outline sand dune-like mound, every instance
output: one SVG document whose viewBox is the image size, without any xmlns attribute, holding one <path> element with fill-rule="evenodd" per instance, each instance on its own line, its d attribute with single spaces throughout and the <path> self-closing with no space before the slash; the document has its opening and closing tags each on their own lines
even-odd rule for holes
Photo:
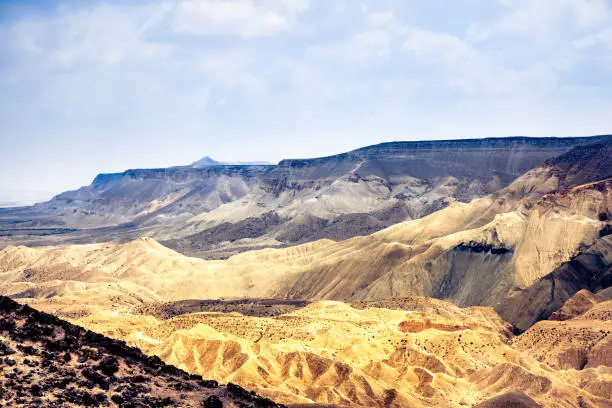
<svg viewBox="0 0 612 408">
<path fill-rule="evenodd" d="M 127 293 L 137 293 L 147 300 L 177 300 L 198 297 L 212 298 L 227 296 L 249 296 L 264 295 L 273 289 L 275 275 L 262 268 L 258 269 L 232 262 L 224 263 L 186 257 L 162 246 L 152 239 L 144 238 L 124 244 L 98 244 L 35 248 L 9 247 L 0 251 L 0 275 L 2 279 L 2 292 L 17 297 L 48 297 L 50 290 L 55 295 L 69 294 L 75 290 L 66 287 L 66 282 L 79 283 L 83 291 L 96 291 L 105 287 L 122 286 Z"/>
<path fill-rule="evenodd" d="M 507 297 L 496 309 L 502 316 L 520 330 L 525 330 L 538 321 L 550 317 L 555 320 L 566 320 L 588 307 L 598 298 L 606 299 L 610 297 L 610 293 L 606 294 L 612 281 L 612 236 L 600 234 L 601 238 L 597 239 L 593 245 L 581 248 L 578 254 L 549 273 L 540 278 L 529 287 L 516 290 Z M 592 295 L 590 291 L 597 292 L 597 295 Z"/>
<path fill-rule="evenodd" d="M 182 369 L 224 383 L 232 381 L 282 403 L 372 407 L 507 405 L 593 407 L 610 406 L 612 313 L 609 287 L 612 282 L 612 184 L 607 163 L 599 148 L 579 149 L 524 174 L 505 188 L 467 203 L 455 202 L 423 218 L 403 222 L 373 234 L 340 241 L 325 239 L 287 248 L 250 251 L 223 260 L 209 261 L 185 256 L 146 237 L 122 244 L 113 243 L 32 248 L 10 246 L 0 251 L 0 293 L 10 295 L 90 329 L 125 341 Z M 575 157 L 593 164 L 591 172 L 574 165 Z"/>
<path fill-rule="evenodd" d="M 549 320 L 556 320 L 561 321 L 575 318 L 589 311 L 596 305 L 604 301 L 604 297 L 594 294 L 587 290 L 582 289 L 573 296 L 567 301 L 564 304 L 561 308 L 550 316 Z"/>
<path fill-rule="evenodd" d="M 476 408 L 538 408 L 542 406 L 540 405 L 524 393 L 520 392 L 508 392 L 495 397 L 485 402 L 479 404 L 474 407 Z"/>
<path fill-rule="evenodd" d="M 120 173 L 98 175 L 89 186 L 62 193 L 47 202 L 28 207 L 0 209 L 1 224 L 0 247 L 12 244 L 49 245 L 133 240 L 145 236 L 151 236 L 186 254 L 211 259 L 221 259 L 240 252 L 268 247 L 280 247 L 323 239 L 341 240 L 373 233 L 401 221 L 418 218 L 443 208 L 453 201 L 467 202 L 499 190 L 526 171 L 577 146 L 596 142 L 607 143 L 609 136 L 572 138 L 536 138 L 520 137 L 383 143 L 328 157 L 283 160 L 277 165 L 237 164 L 209 162 L 204 165 L 149 169 L 133 169 Z M 571 156 L 587 161 L 589 150 Z M 580 176 L 597 176 L 604 171 L 589 171 Z M 569 160 L 557 163 L 558 168 Z"/>
<path fill-rule="evenodd" d="M 185 257 L 149 239 L 139 239 L 122 245 L 110 244 L 77 245 L 58 248 L 6 248 L 0 252 L 0 273 L 4 278 L 2 291 L 11 295 L 37 297 L 49 291 L 50 282 L 127 283 L 141 287 L 140 292 L 152 292 L 162 300 L 210 299 L 228 297 L 266 297 L 296 299 L 370 300 L 417 295 L 441 298 L 462 306 L 477 305 L 493 306 L 514 324 L 530 324 L 542 314 L 546 316 L 580 289 L 593 289 L 587 285 L 564 286 L 565 294 L 531 312 L 531 322 L 524 322 L 504 309 L 504 305 L 511 300 L 523 306 L 523 299 L 532 295 L 522 292 L 535 285 L 545 290 L 542 280 L 589 248 L 599 245 L 602 252 L 600 262 L 609 263 L 606 238 L 612 230 L 612 179 L 607 179 L 611 170 L 605 155 L 612 144 L 606 139 L 598 145 L 578 147 L 524 174 L 503 189 L 467 203 L 455 202 L 443 209 L 421 218 L 400 223 L 371 235 L 336 242 L 326 239 L 283 249 L 267 249 L 242 253 L 223 261 L 207 261 Z M 41 284 L 48 285 L 43 292 L 38 288 Z M 247 200 L 247 204 L 254 205 L 258 200 Z"/>
</svg>

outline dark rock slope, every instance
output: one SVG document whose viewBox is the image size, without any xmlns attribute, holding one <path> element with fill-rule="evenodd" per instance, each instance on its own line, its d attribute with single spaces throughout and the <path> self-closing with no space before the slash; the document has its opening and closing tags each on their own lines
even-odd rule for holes
<svg viewBox="0 0 612 408">
<path fill-rule="evenodd" d="M 226 386 L 191 375 L 173 366 L 167 365 L 157 357 L 150 357 L 118 340 L 113 340 L 15 302 L 7 297 L 0 297 L 0 407 L 62 407 L 81 406 L 132 407 L 206 407 L 211 408 L 234 407 L 283 407 L 273 402 L 230 383 Z"/>
<path fill-rule="evenodd" d="M 475 406 L 474 408 L 541 408 L 541 405 L 524 393 L 519 391 L 509 392 L 499 395 Z"/>
<path fill-rule="evenodd" d="M 568 188 L 589 182 L 593 182 L 612 178 L 612 140 L 608 138 L 594 143 L 575 147 L 566 153 L 552 159 L 547 160 L 546 165 L 553 169 L 554 174 L 559 175 L 561 188 Z"/>
<path fill-rule="evenodd" d="M 553 271 L 535 282 L 530 286 L 509 297 L 495 309 L 504 319 L 512 324 L 520 331 L 524 331 L 538 321 L 549 318 L 556 311 L 569 299 L 577 293 L 584 290 L 596 292 L 609 288 L 612 284 L 612 265 L 607 254 L 612 250 L 612 236 L 606 236 L 599 239 L 594 245 L 585 249 L 568 261 L 563 263 Z"/>
</svg>

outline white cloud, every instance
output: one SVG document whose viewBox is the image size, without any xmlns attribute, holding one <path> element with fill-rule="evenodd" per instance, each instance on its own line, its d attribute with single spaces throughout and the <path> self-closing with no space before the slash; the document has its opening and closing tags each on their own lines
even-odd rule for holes
<svg viewBox="0 0 612 408">
<path fill-rule="evenodd" d="M 575 20 L 578 25 L 583 28 L 589 28 L 600 25 L 610 19 L 612 12 L 612 4 L 607 0 L 565 0 L 570 8 L 570 12 L 574 15 Z"/>
<path fill-rule="evenodd" d="M 384 26 L 394 21 L 395 17 L 393 11 L 385 11 L 383 12 L 366 12 L 366 22 L 371 25 L 376 26 Z"/>
<path fill-rule="evenodd" d="M 455 36 L 448 34 L 419 29 L 412 29 L 409 33 L 408 37 L 403 44 L 402 48 L 430 67 L 437 68 L 447 83 L 470 93 L 499 91 L 499 86 L 496 81 L 491 81 L 492 67 L 481 54 L 464 41 Z"/>
<path fill-rule="evenodd" d="M 273 36 L 289 30 L 295 22 L 296 16 L 308 8 L 308 2 L 304 0 L 298 0 L 294 2 L 287 0 L 271 0 L 267 1 L 245 0 L 180 0 L 177 5 L 174 16 L 175 29 L 180 32 L 201 35 L 234 35 L 247 38 Z"/>
<path fill-rule="evenodd" d="M 518 134 L 579 134 L 601 132 L 608 126 L 612 38 L 609 0 L 505 0 L 483 4 L 472 0 L 450 0 L 438 2 L 314 0 L 141 0 L 137 2 L 56 0 L 55 5 L 31 2 L 11 8 L 0 28 L 0 121 L 10 146 L 2 138 L 0 172 L 17 176 L 0 180 L 5 189 L 40 182 L 32 175 L 34 166 L 50 157 L 58 157 L 46 182 L 52 183 L 75 172 L 73 160 L 82 160 L 79 173 L 93 174 L 113 162 L 111 171 L 134 166 L 173 164 L 190 161 L 194 144 L 205 150 L 199 153 L 244 160 L 259 158 L 273 161 L 283 157 L 321 154 L 391 138 L 397 139 Z M 34 157 L 29 146 L 42 141 L 51 154 Z M 185 161 L 170 157 L 187 149 Z M 453 11 L 440 19 L 439 7 Z M 64 175 L 55 170 L 65 164 Z M 104 150 L 93 159 L 88 154 Z M 100 138 L 109 141 L 100 148 Z"/>
<path fill-rule="evenodd" d="M 419 29 L 411 29 L 408 37 L 403 44 L 403 49 L 412 52 L 417 58 L 443 61 L 448 64 L 453 64 L 467 61 L 477 57 L 477 53 L 465 42 L 457 37 L 449 34 Z"/>
<path fill-rule="evenodd" d="M 575 31 L 596 28 L 611 19 L 611 3 L 607 0 L 505 0 L 499 2 L 506 8 L 502 14 L 488 23 L 473 23 L 468 29 L 469 38 L 475 41 L 481 41 L 489 38 L 493 39 L 502 36 L 515 36 L 520 36 L 525 40 L 535 43 L 546 44 L 566 37 Z"/>
<path fill-rule="evenodd" d="M 563 78 L 587 60 L 600 65 L 605 59 L 584 53 L 591 47 L 612 45 L 608 28 L 612 25 L 611 3 L 606 0 L 498 0 L 502 7 L 497 15 L 485 22 L 469 22 L 464 33 L 447 34 L 441 31 L 410 29 L 403 47 L 418 59 L 443 72 L 442 78 L 448 83 L 472 93 L 503 93 L 509 95 L 531 95 L 552 94 L 559 91 L 564 87 L 577 87 L 576 83 L 565 84 Z"/>
<path fill-rule="evenodd" d="M 247 53 L 239 50 L 230 50 L 221 52 L 210 52 L 203 55 L 193 62 L 193 69 L 209 77 L 210 82 L 229 88 L 240 88 L 248 92 L 256 92 L 263 91 L 266 86 L 265 80 L 262 75 L 258 74 L 250 68 L 254 58 Z"/>
<path fill-rule="evenodd" d="M 363 61 L 373 58 L 378 58 L 388 56 L 390 52 L 390 44 L 391 40 L 388 31 L 379 29 L 369 29 L 357 33 L 348 38 L 338 41 L 311 46 L 307 48 L 306 53 L 309 55 L 320 58 L 327 58 Z"/>
<path fill-rule="evenodd" d="M 112 67 L 127 61 L 135 61 L 167 57 L 168 48 L 163 45 L 148 42 L 142 38 L 142 31 L 138 21 L 153 11 L 152 7 L 133 7 L 121 8 L 109 6 L 97 6 L 92 8 L 78 8 L 59 12 L 52 17 L 44 19 L 38 18 L 24 19 L 8 27 L 10 38 L 14 39 L 13 51 L 21 57 L 31 58 L 39 64 L 47 65 L 53 68 L 68 69 L 94 64 L 105 67 Z"/>
<path fill-rule="evenodd" d="M 593 34 L 588 35 L 578 39 L 571 44 L 577 49 L 582 50 L 598 46 L 602 46 L 611 50 L 612 50 L 612 28 L 607 28 Z"/>
<path fill-rule="evenodd" d="M 556 56 L 551 58 L 534 61 L 522 68 L 518 69 L 507 66 L 495 58 L 495 54 L 474 47 L 464 40 L 449 34 L 419 29 L 413 29 L 403 44 L 403 49 L 411 53 L 419 60 L 440 73 L 442 79 L 452 86 L 463 90 L 471 94 L 507 94 L 522 95 L 552 92 L 558 86 L 557 73 L 567 69 L 570 61 L 562 56 Z"/>
</svg>

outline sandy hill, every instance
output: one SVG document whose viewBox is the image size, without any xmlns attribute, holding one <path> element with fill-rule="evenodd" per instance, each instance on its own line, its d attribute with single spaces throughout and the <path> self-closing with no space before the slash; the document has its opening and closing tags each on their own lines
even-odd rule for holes
<svg viewBox="0 0 612 408">
<path fill-rule="evenodd" d="M 45 311 L 55 313 L 89 329 L 120 339 L 185 370 L 222 382 L 233 382 L 281 403 L 315 403 L 345 406 L 466 406 L 504 401 L 532 401 L 543 406 L 609 407 L 609 360 L 610 311 L 605 290 L 593 296 L 580 292 L 557 313 L 581 313 L 582 319 L 539 323 L 519 337 L 513 337 L 511 329 L 492 309 L 481 307 L 461 308 L 440 300 L 415 297 L 346 303 L 334 301 L 294 302 L 246 300 L 206 301 L 180 301 L 203 294 L 267 293 L 275 275 L 237 258 L 265 259 L 268 268 L 282 261 L 299 269 L 311 254 L 336 244 L 325 242 L 283 250 L 269 250 L 240 255 L 224 262 L 187 258 L 147 238 L 123 245 L 101 244 L 55 248 L 10 247 L 0 252 L 4 293 L 8 292 Z M 261 279 L 269 279 L 268 285 L 254 285 Z"/>
<path fill-rule="evenodd" d="M 567 301 L 563 307 L 548 320 L 542 321 L 537 323 L 520 336 L 512 340 L 512 348 L 525 352 L 553 369 L 560 370 L 567 370 L 568 375 L 583 382 L 584 388 L 609 400 L 612 400 L 612 379 L 607 376 L 611 373 L 601 367 L 612 367 L 612 301 L 609 293 L 593 294 L 583 289 Z M 596 378 L 600 373 L 604 373 L 605 380 L 591 383 L 590 380 Z"/>
<path fill-rule="evenodd" d="M 128 346 L 122 341 L 110 339 L 49 315 L 19 304 L 5 297 L 0 297 L 0 373 L 0 395 L 3 405 L 14 407 L 55 406 L 186 407 L 281 407 L 271 401 L 253 394 L 234 384 L 221 386 L 215 381 L 208 381 L 164 363 L 159 358 L 146 356 L 138 349 Z"/>
<path fill-rule="evenodd" d="M 610 407 L 610 289 L 612 282 L 612 166 L 608 159 L 611 142 L 601 141 L 593 145 L 577 147 L 523 174 L 504 188 L 467 202 L 455 202 L 424 217 L 395 224 L 373 234 L 335 241 L 324 239 L 285 248 L 248 251 L 221 261 L 187 257 L 149 237 L 126 242 L 42 247 L 10 246 L 0 250 L 0 294 L 9 295 L 97 332 L 120 339 L 185 370 L 222 382 L 234 382 L 282 403 L 374 407 L 500 405 L 591 407 Z M 280 169 L 295 169 L 295 180 L 335 175 L 352 156 L 341 155 L 330 160 L 298 161 L 278 164 Z M 381 154 L 407 158 L 415 149 L 393 145 L 354 154 L 371 161 Z M 241 215 L 234 201 L 218 210 Z M 290 182 L 279 189 L 261 190 L 281 198 Z M 331 165 L 322 173 L 318 173 L 320 161 Z M 437 147 L 422 145 L 422 154 Z"/>
</svg>

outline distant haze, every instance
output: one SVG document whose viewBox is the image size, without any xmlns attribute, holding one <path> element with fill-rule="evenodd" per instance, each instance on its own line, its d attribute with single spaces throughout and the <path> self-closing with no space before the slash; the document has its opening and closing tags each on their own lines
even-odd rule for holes
<svg viewBox="0 0 612 408">
<path fill-rule="evenodd" d="M 611 132 L 612 74 L 610 67 L 612 3 L 606 0 L 545 2 L 536 0 L 490 1 L 459 0 L 419 1 L 234 0 L 104 1 L 53 0 L 42 2 L 0 1 L 0 202 L 29 202 L 90 183 L 97 173 L 119 172 L 126 169 L 188 165 L 206 155 L 227 162 L 277 162 L 282 159 L 325 156 L 385 141 L 442 139 L 521 135 L 554 136 L 605 134 Z"/>
<path fill-rule="evenodd" d="M 0 208 L 5 207 L 10 207 L 30 205 L 40 202 L 46 201 L 50 199 L 59 192 L 49 191 L 13 190 L 6 191 L 0 191 Z"/>
</svg>

